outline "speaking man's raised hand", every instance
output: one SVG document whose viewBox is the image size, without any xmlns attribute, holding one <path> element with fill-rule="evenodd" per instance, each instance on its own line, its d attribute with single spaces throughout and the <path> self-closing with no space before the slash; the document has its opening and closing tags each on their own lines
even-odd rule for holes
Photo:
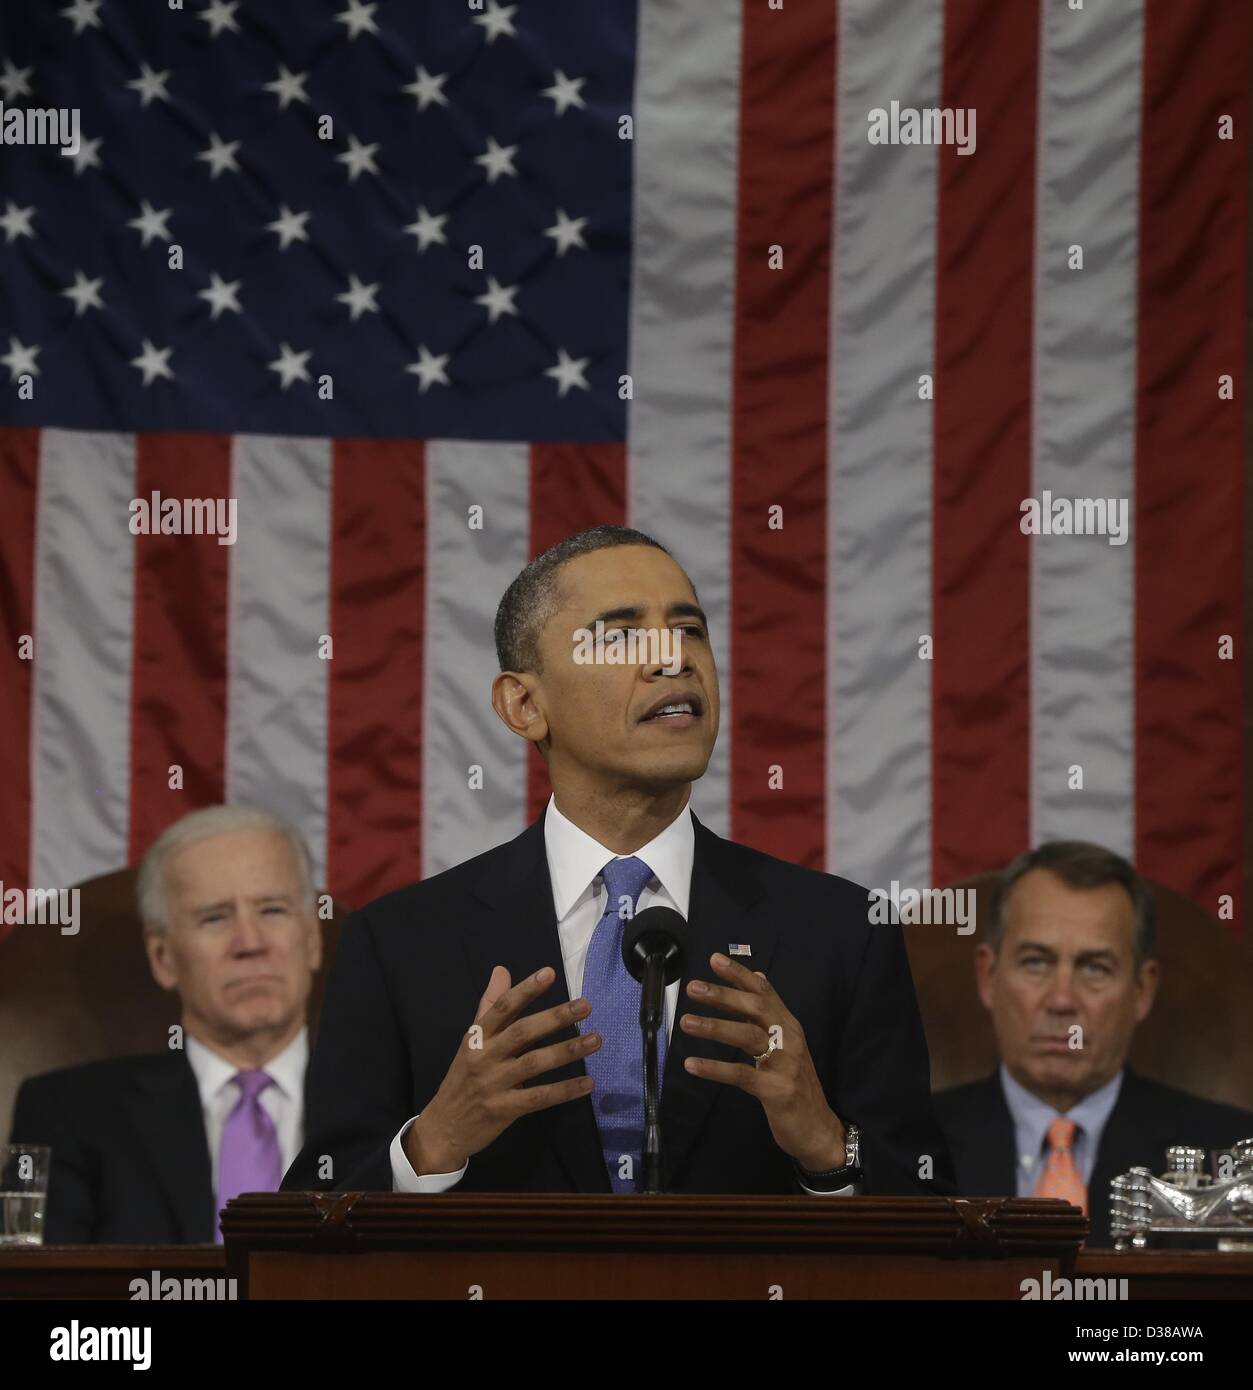
<svg viewBox="0 0 1253 1390">
<path fill-rule="evenodd" d="M 590 1076 L 530 1086 L 525 1083 L 597 1051 L 602 1042 L 594 1032 L 541 1047 L 534 1046 L 556 1030 L 578 1023 L 591 1012 L 585 998 L 561 1004 L 525 1018 L 522 1011 L 551 987 L 556 973 L 547 966 L 513 986 L 508 970 L 496 965 L 477 1009 L 474 1024 L 468 1029 L 437 1092 L 405 1135 L 404 1150 L 416 1174 L 456 1172 L 521 1116 L 588 1095 L 594 1086 Z"/>
</svg>

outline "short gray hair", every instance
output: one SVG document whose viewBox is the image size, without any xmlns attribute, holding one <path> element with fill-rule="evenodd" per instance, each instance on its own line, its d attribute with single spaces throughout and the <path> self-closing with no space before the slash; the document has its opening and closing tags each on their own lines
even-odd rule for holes
<svg viewBox="0 0 1253 1390">
<path fill-rule="evenodd" d="M 606 524 L 575 533 L 552 546 L 530 562 L 510 584 L 499 604 L 495 619 L 494 636 L 500 671 L 542 671 L 538 637 L 560 603 L 559 570 L 577 556 L 624 545 L 650 546 L 670 556 L 670 551 L 653 538 L 633 528 Z"/>
<path fill-rule="evenodd" d="M 996 951 L 1006 928 L 1006 903 L 1011 888 L 1025 874 L 1036 868 L 1048 869 L 1070 887 L 1080 889 L 1099 887 L 1111 882 L 1119 883 L 1131 898 L 1134 916 L 1133 947 L 1135 964 L 1137 971 L 1152 955 L 1156 941 L 1155 905 L 1150 887 L 1127 860 L 1102 846 L 1082 841 L 1050 841 L 1018 856 L 1002 870 L 994 885 L 987 942 Z"/>
<path fill-rule="evenodd" d="M 166 863 L 173 853 L 193 843 L 221 835 L 248 830 L 268 831 L 280 834 L 290 846 L 300 879 L 303 905 L 312 910 L 316 902 L 311 854 L 300 832 L 286 820 L 262 808 L 244 804 L 213 805 L 188 813 L 166 828 L 144 856 L 137 879 L 137 897 L 140 916 L 146 932 L 163 933 L 169 926 L 164 877 Z"/>
</svg>

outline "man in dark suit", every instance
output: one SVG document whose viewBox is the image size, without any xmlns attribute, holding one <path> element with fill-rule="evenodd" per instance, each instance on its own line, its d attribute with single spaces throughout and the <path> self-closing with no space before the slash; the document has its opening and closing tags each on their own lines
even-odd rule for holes
<svg viewBox="0 0 1253 1390">
<path fill-rule="evenodd" d="M 495 713 L 546 758 L 554 793 L 543 816 L 513 841 L 370 905 L 346 922 L 330 977 L 311 1069 L 309 1138 L 283 1187 L 439 1191 L 636 1191 L 642 1133 L 639 989 L 620 962 L 625 917 L 654 905 L 671 907 L 688 919 L 691 943 L 682 979 L 667 987 L 661 1117 L 668 1186 L 673 1191 L 736 1193 L 917 1193 L 949 1191 L 950 1165 L 931 1111 L 926 1047 L 899 928 L 871 925 L 866 890 L 722 839 L 695 820 L 688 806 L 692 782 L 704 773 L 718 730 L 720 692 L 704 614 L 684 570 L 654 540 L 626 527 L 600 527 L 565 540 L 531 563 L 508 588 L 496 617 Z"/>
<path fill-rule="evenodd" d="M 202 1244 L 219 1239 L 217 1211 L 240 1190 L 275 1190 L 303 1135 L 308 1045 L 304 1021 L 313 973 L 320 963 L 321 939 L 308 852 L 298 833 L 279 818 L 253 808 L 227 805 L 194 812 L 169 827 L 150 850 L 139 873 L 138 894 L 150 967 L 159 984 L 181 996 L 181 1024 L 167 1052 L 99 1061 L 24 1080 L 15 1102 L 11 1143 L 49 1144 L 52 1152 L 43 1238 L 52 1243 Z"/>
<path fill-rule="evenodd" d="M 1253 1113 L 1201 1098 L 1140 1076 L 1125 1064 L 1134 1028 L 1151 1010 L 1160 971 L 1152 956 L 1155 934 L 1152 894 L 1127 861 L 1101 847 L 1083 842 L 1050 842 L 1015 859 L 1001 874 L 993 895 L 988 937 L 976 950 L 975 962 L 980 999 L 991 1014 L 1003 1062 L 997 1074 L 936 1094 L 936 1110 L 949 1142 L 961 1190 L 972 1195 L 998 1194 L 1060 1196 L 1085 1207 L 1090 1215 L 1090 1246 L 1110 1246 L 1109 1181 L 1135 1165 L 1163 1171 L 1166 1147 L 1180 1143 L 1220 1151 L 1253 1134 Z"/>
</svg>

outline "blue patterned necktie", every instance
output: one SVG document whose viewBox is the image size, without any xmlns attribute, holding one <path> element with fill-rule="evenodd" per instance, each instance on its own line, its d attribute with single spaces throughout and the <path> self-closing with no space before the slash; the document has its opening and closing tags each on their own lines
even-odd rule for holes
<svg viewBox="0 0 1253 1390">
<path fill-rule="evenodd" d="M 637 857 L 611 859 L 602 872 L 608 895 L 605 911 L 594 930 L 584 969 L 582 995 L 591 1005 L 591 1013 L 580 1025 L 580 1032 L 594 1031 L 602 1037 L 602 1046 L 584 1060 L 595 1085 L 591 1095 L 610 1181 L 615 1192 L 635 1192 L 640 1171 L 644 1123 L 643 1086 L 643 1045 L 639 1019 L 641 985 L 629 973 L 622 959 L 622 943 L 627 921 L 633 916 L 639 897 L 653 874 L 649 866 Z M 666 1036 L 664 1022 L 658 1033 L 659 1076 L 664 1075 Z"/>
</svg>

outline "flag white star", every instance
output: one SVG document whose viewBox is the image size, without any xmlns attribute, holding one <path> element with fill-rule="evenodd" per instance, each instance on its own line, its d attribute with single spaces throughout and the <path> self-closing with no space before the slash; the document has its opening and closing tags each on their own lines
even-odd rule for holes
<svg viewBox="0 0 1253 1390">
<path fill-rule="evenodd" d="M 348 134 L 349 150 L 334 157 L 339 162 L 344 162 L 348 170 L 349 182 L 355 182 L 362 172 L 368 172 L 377 176 L 379 172 L 374 161 L 374 155 L 380 146 L 377 142 L 367 145 L 362 143 L 354 135 Z"/>
<path fill-rule="evenodd" d="M 33 72 L 32 66 L 19 70 L 10 59 L 6 58 L 3 65 L 3 72 L 0 76 L 0 94 L 6 102 L 12 102 L 17 95 L 31 95 L 30 77 Z"/>
<path fill-rule="evenodd" d="M 272 92 L 278 97 L 280 110 L 285 110 L 294 101 L 310 102 L 304 86 L 309 76 L 308 72 L 293 73 L 288 70 L 285 64 L 279 64 L 279 76 L 264 86 L 264 90 Z"/>
<path fill-rule="evenodd" d="M 370 285 L 363 284 L 354 273 L 349 274 L 349 289 L 335 297 L 337 301 L 346 304 L 349 308 L 352 322 L 356 322 L 364 313 L 378 313 L 379 309 L 375 300 L 380 287 L 380 281 Z"/>
<path fill-rule="evenodd" d="M 379 34 L 373 16 L 378 7 L 377 3 L 365 4 L 358 0 L 348 0 L 348 8 L 337 15 L 336 20 L 347 27 L 349 41 L 354 40 L 362 33 Z"/>
<path fill-rule="evenodd" d="M 145 198 L 141 204 L 141 215 L 126 224 L 140 232 L 143 246 L 147 247 L 152 240 L 157 239 L 168 242 L 170 235 L 168 220 L 172 212 L 170 208 L 160 211 L 154 210 Z"/>
<path fill-rule="evenodd" d="M 583 374 L 590 361 L 589 357 L 577 360 L 570 358 L 564 349 L 558 348 L 558 364 L 544 370 L 544 374 L 554 378 L 559 383 L 559 397 L 564 397 L 572 386 L 586 390 L 590 388 Z"/>
<path fill-rule="evenodd" d="M 155 380 L 163 377 L 174 381 L 174 374 L 169 366 L 169 359 L 172 354 L 173 348 L 157 349 L 148 339 L 144 337 L 140 356 L 130 360 L 130 364 L 143 373 L 143 387 L 148 387 Z"/>
<path fill-rule="evenodd" d="M 513 302 L 520 286 L 501 286 L 494 277 L 488 276 L 489 290 L 482 295 L 475 298 L 474 302 L 487 308 L 489 315 L 489 323 L 495 323 L 504 314 L 518 315 L 518 310 Z"/>
<path fill-rule="evenodd" d="M 430 104 L 448 105 L 448 99 L 442 89 L 449 74 L 429 74 L 423 66 L 417 66 L 415 81 L 403 88 L 404 93 L 413 95 L 416 99 L 419 111 L 425 111 Z"/>
<path fill-rule="evenodd" d="M 419 389 L 424 394 L 431 384 L 451 385 L 445 369 L 449 358 L 449 354 L 434 355 L 429 352 L 425 345 L 419 345 L 419 360 L 406 366 L 406 372 L 417 375 L 419 379 Z"/>
<path fill-rule="evenodd" d="M 581 232 L 589 219 L 585 217 L 572 219 L 561 209 L 557 209 L 557 221 L 555 225 L 544 230 L 544 234 L 555 239 L 557 255 L 563 255 L 566 250 L 576 246 L 582 249 L 588 249 Z"/>
<path fill-rule="evenodd" d="M 238 292 L 242 284 L 241 279 L 228 283 L 223 281 L 216 272 L 211 272 L 211 280 L 209 286 L 198 292 L 198 297 L 205 299 L 211 305 L 211 320 L 216 321 L 225 310 L 241 314 L 242 308 L 238 298 Z"/>
<path fill-rule="evenodd" d="M 484 28 L 486 40 L 489 44 L 497 37 L 503 34 L 512 37 L 518 37 L 513 27 L 512 17 L 517 11 L 518 5 L 502 6 L 495 0 L 487 0 L 488 9 L 485 14 L 472 16 L 472 22 Z"/>
<path fill-rule="evenodd" d="M 8 354 L 0 357 L 0 363 L 8 367 L 11 381 L 20 375 L 38 375 L 40 370 L 36 364 L 35 359 L 42 349 L 36 345 L 25 346 L 15 337 L 10 336 Z"/>
<path fill-rule="evenodd" d="M 99 13 L 103 0 L 74 0 L 71 5 L 60 11 L 61 15 L 73 24 L 75 35 L 80 34 L 88 28 L 102 28 L 103 24 L 99 17 Z"/>
<path fill-rule="evenodd" d="M 274 231 L 280 238 L 280 250 L 287 250 L 294 241 L 308 242 L 309 238 L 305 225 L 311 216 L 310 212 L 295 213 L 288 208 L 286 204 L 281 204 L 280 215 L 275 221 L 265 225 L 265 230 Z"/>
<path fill-rule="evenodd" d="M 555 70 L 553 85 L 543 90 L 542 95 L 553 100 L 555 105 L 555 114 L 561 117 L 570 106 L 585 108 L 586 102 L 581 95 L 581 89 L 587 79 L 583 77 L 577 78 L 568 78 L 561 69 Z"/>
<path fill-rule="evenodd" d="M 86 169 L 100 167 L 101 163 L 99 152 L 102 142 L 101 136 L 93 139 L 81 138 L 77 153 L 67 156 L 72 160 L 75 176 L 79 175 Z M 64 154 L 68 147 L 63 147 Z"/>
<path fill-rule="evenodd" d="M 10 244 L 19 237 L 25 236 L 35 239 L 31 223 L 35 209 L 33 205 L 21 209 L 10 200 L 6 200 L 5 213 L 0 218 L 0 228 L 4 231 L 6 244 Z"/>
<path fill-rule="evenodd" d="M 75 270 L 75 283 L 60 292 L 75 303 L 75 317 L 81 317 L 88 308 L 103 309 L 103 303 L 100 297 L 100 290 L 104 282 L 103 277 L 89 280 L 81 270 Z"/>
<path fill-rule="evenodd" d="M 146 109 L 153 100 L 169 101 L 170 97 L 166 87 L 171 74 L 170 69 L 159 73 L 149 66 L 147 62 L 141 62 L 141 73 L 139 77 L 126 84 L 127 89 L 136 91 L 140 95 L 142 107 Z"/>
<path fill-rule="evenodd" d="M 311 355 L 311 351 L 296 352 L 284 341 L 280 346 L 280 357 L 268 365 L 268 369 L 277 372 L 282 378 L 281 387 L 285 392 L 295 380 L 311 381 L 306 364 Z"/>
<path fill-rule="evenodd" d="M 494 183 L 503 173 L 516 177 L 518 173 L 511 162 L 519 147 L 516 145 L 505 147 L 500 146 L 490 135 L 487 139 L 487 149 L 484 154 L 475 157 L 474 162 L 481 164 L 486 170 L 488 183 Z"/>
<path fill-rule="evenodd" d="M 444 224 L 448 219 L 448 214 L 436 215 L 429 214 L 424 205 L 418 207 L 417 220 L 404 228 L 405 232 L 416 236 L 418 243 L 418 252 L 424 252 L 431 244 L 448 242 L 443 230 Z"/>
<path fill-rule="evenodd" d="M 216 180 L 223 171 L 228 170 L 236 173 L 240 172 L 236 154 L 241 144 L 239 140 L 228 142 L 222 141 L 216 132 L 210 131 L 210 147 L 196 154 L 196 159 L 206 161 L 211 167 L 211 179 Z"/>
<path fill-rule="evenodd" d="M 211 38 L 216 40 L 226 29 L 236 33 L 240 32 L 235 14 L 239 7 L 239 0 L 211 0 L 210 4 L 198 14 L 200 19 L 208 24 Z"/>
</svg>

